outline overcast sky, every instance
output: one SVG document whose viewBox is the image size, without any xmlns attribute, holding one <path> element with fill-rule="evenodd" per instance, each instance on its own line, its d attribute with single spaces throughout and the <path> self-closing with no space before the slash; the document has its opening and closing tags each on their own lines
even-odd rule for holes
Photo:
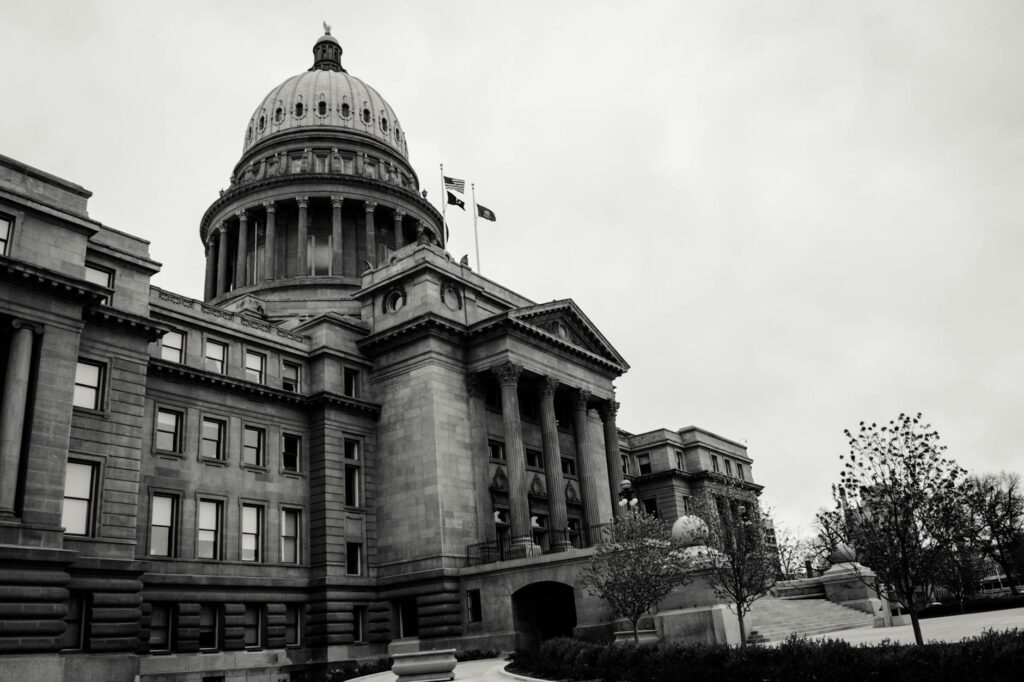
<svg viewBox="0 0 1024 682">
<path fill-rule="evenodd" d="M 479 225 L 482 273 L 539 302 L 572 297 L 633 366 L 618 382 L 619 426 L 633 432 L 697 425 L 748 444 L 765 501 L 789 526 L 808 525 L 816 508 L 829 504 L 846 426 L 922 410 L 961 464 L 976 471 L 1024 470 L 1019 432 L 1024 416 L 1024 274 L 1024 2 L 823 2 L 819 0 L 759 2 L 309 2 L 33 2 L 6 5 L 0 31 L 0 152 L 88 187 L 91 217 L 151 241 L 151 255 L 164 265 L 154 284 L 199 299 L 204 281 L 198 222 L 239 159 L 248 117 L 272 87 L 309 67 L 322 19 L 333 25 L 347 71 L 373 85 L 397 111 L 420 182 L 437 201 L 440 168 L 477 184 L 477 199 L 496 212 L 499 221 Z M 450 214 L 452 256 L 473 252 L 472 219 Z"/>
</svg>

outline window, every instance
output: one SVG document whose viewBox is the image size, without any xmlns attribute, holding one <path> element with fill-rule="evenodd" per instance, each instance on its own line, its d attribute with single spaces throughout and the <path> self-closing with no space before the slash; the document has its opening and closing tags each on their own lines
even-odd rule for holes
<svg viewBox="0 0 1024 682">
<path fill-rule="evenodd" d="M 504 445 L 502 442 L 494 441 L 488 441 L 489 458 L 492 460 L 501 461 L 505 461 L 506 457 L 504 449 Z"/>
<path fill-rule="evenodd" d="M 100 410 L 101 402 L 103 375 L 103 366 L 96 363 L 84 361 L 78 361 L 76 367 L 73 403 L 75 407 L 93 410 Z"/>
<path fill-rule="evenodd" d="M 362 575 L 362 556 L 363 544 L 348 542 L 346 545 L 346 574 L 355 576 Z"/>
<path fill-rule="evenodd" d="M 737 471 L 737 475 L 740 480 L 745 480 L 745 475 L 743 465 L 739 463 L 738 462 L 736 467 Z"/>
<path fill-rule="evenodd" d="M 531 530 L 534 543 L 540 546 L 545 552 L 549 548 L 548 541 L 548 517 L 545 515 L 531 515 Z"/>
<path fill-rule="evenodd" d="M 287 604 L 285 612 L 285 646 L 298 646 L 301 642 L 301 606 L 297 604 Z"/>
<path fill-rule="evenodd" d="M 241 552 L 240 557 L 242 561 L 257 562 L 262 561 L 262 540 L 263 518 L 263 508 L 256 505 L 242 504 L 241 540 Z"/>
<path fill-rule="evenodd" d="M 299 436 L 288 434 L 284 434 L 282 448 L 282 470 L 286 472 L 300 472 L 300 464 L 301 440 Z"/>
<path fill-rule="evenodd" d="M 262 609 L 256 605 L 246 605 L 244 611 L 244 646 L 248 649 L 256 649 L 262 647 Z"/>
<path fill-rule="evenodd" d="M 219 627 L 220 615 L 217 606 L 210 604 L 200 604 L 199 621 L 199 649 L 207 651 L 219 649 Z"/>
<path fill-rule="evenodd" d="M 92 462 L 69 460 L 67 464 L 62 515 L 62 524 L 67 535 L 91 536 L 94 524 L 98 471 L 98 464 Z"/>
<path fill-rule="evenodd" d="M 734 476 L 733 475 L 733 469 L 732 462 L 726 458 L 725 463 L 726 474 L 730 477 Z"/>
<path fill-rule="evenodd" d="M 182 425 L 183 418 L 182 414 L 174 411 L 163 409 L 159 409 L 157 413 L 156 444 L 156 449 L 160 451 L 173 452 L 180 452 Z"/>
<path fill-rule="evenodd" d="M 321 100 L 318 104 L 318 115 L 322 117 L 322 116 L 326 116 L 327 112 L 327 106 L 326 102 Z"/>
<path fill-rule="evenodd" d="M 331 274 L 331 263 L 332 257 L 331 234 L 312 234 L 307 236 L 307 264 L 308 270 L 306 274 L 316 276 L 326 276 Z"/>
<path fill-rule="evenodd" d="M 281 563 L 296 564 L 300 563 L 300 543 L 299 539 L 300 527 L 300 512 L 296 510 L 283 509 L 281 513 Z"/>
<path fill-rule="evenodd" d="M 0 256 L 4 256 L 8 255 L 8 250 L 12 235 L 13 227 L 13 220 L 6 216 L 0 215 Z"/>
<path fill-rule="evenodd" d="M 366 631 L 367 609 L 366 605 L 355 605 L 353 608 L 353 638 L 354 642 L 360 643 L 366 641 Z"/>
<path fill-rule="evenodd" d="M 341 106 L 341 114 L 343 118 L 348 118 L 351 113 L 351 107 L 347 102 L 343 102 Z"/>
<path fill-rule="evenodd" d="M 184 344 L 185 336 L 182 332 L 170 331 L 165 333 L 161 340 L 161 358 L 164 360 L 177 363 L 182 363 L 184 355 Z"/>
<path fill-rule="evenodd" d="M 352 439 L 344 439 L 344 458 L 354 463 L 345 465 L 344 477 L 345 495 L 345 502 L 347 506 L 357 507 L 361 506 L 361 469 L 357 463 L 360 458 L 360 442 Z"/>
<path fill-rule="evenodd" d="M 244 427 L 243 456 L 242 465 L 261 467 L 265 466 L 265 430 L 248 426 Z"/>
<path fill-rule="evenodd" d="M 638 471 L 640 475 L 650 474 L 652 470 L 651 467 L 650 453 L 642 453 L 637 456 Z"/>
<path fill-rule="evenodd" d="M 166 653 L 172 650 L 172 642 L 174 630 L 173 616 L 174 612 L 172 606 L 168 604 L 153 604 L 150 619 L 150 628 L 149 647 L 151 653 Z"/>
<path fill-rule="evenodd" d="M 196 556 L 201 559 L 221 559 L 221 551 L 222 502 L 213 500 L 200 500 L 198 504 L 197 540 Z"/>
<path fill-rule="evenodd" d="M 543 457 L 542 453 L 539 451 L 530 449 L 526 449 L 525 453 L 526 457 L 526 463 L 527 467 L 542 469 L 544 468 Z"/>
<path fill-rule="evenodd" d="M 348 397 L 357 398 L 359 397 L 359 371 L 347 368 L 345 368 L 343 375 L 344 379 L 343 386 L 343 394 Z"/>
<path fill-rule="evenodd" d="M 569 476 L 577 476 L 576 464 L 575 460 L 571 458 L 563 457 L 561 459 L 561 465 L 562 473 Z"/>
<path fill-rule="evenodd" d="M 261 384 L 264 383 L 266 358 L 264 355 L 251 351 L 246 351 L 245 360 L 246 378 L 250 381 Z"/>
<path fill-rule="evenodd" d="M 622 466 L 622 474 L 627 475 L 631 475 L 630 459 L 629 455 L 620 451 L 620 455 Z"/>
<path fill-rule="evenodd" d="M 719 461 L 717 456 L 711 454 L 711 458 L 712 468 L 713 472 L 718 473 L 720 469 L 719 468 Z"/>
<path fill-rule="evenodd" d="M 582 548 L 583 546 L 581 531 L 582 524 L 580 519 L 571 517 L 567 519 L 568 538 L 571 545 L 575 548 Z"/>
<path fill-rule="evenodd" d="M 645 512 L 656 517 L 659 517 L 658 507 L 656 498 L 651 498 L 643 500 Z"/>
<path fill-rule="evenodd" d="M 86 264 L 85 269 L 85 278 L 88 282 L 108 288 L 113 288 L 113 282 L 114 274 L 112 270 Z M 100 304 L 107 305 L 111 304 L 110 297 L 105 297 Z"/>
<path fill-rule="evenodd" d="M 466 611 L 467 621 L 474 623 L 482 621 L 482 610 L 481 593 L 479 589 L 466 590 Z"/>
<path fill-rule="evenodd" d="M 300 384 L 299 380 L 300 374 L 300 367 L 296 364 L 284 361 L 282 375 L 282 386 L 283 390 L 291 392 L 299 392 L 300 388 Z"/>
<path fill-rule="evenodd" d="M 683 496 L 683 508 L 684 514 L 688 515 L 691 514 L 691 500 L 690 496 Z"/>
<path fill-rule="evenodd" d="M 177 497 L 163 494 L 154 494 L 151 503 L 151 522 L 149 555 L 170 557 L 175 555 L 176 541 Z"/>
<path fill-rule="evenodd" d="M 676 468 L 680 470 L 684 470 L 684 456 L 682 450 L 675 450 Z"/>
<path fill-rule="evenodd" d="M 295 105 L 295 116 L 300 119 L 304 114 L 304 105 L 300 102 Z"/>
<path fill-rule="evenodd" d="M 87 627 L 88 602 L 85 594 L 73 591 L 69 594 L 68 611 L 64 618 L 66 626 L 63 636 L 62 649 L 69 650 L 80 650 L 85 648 L 85 634 Z"/>
<path fill-rule="evenodd" d="M 225 459 L 224 435 L 226 430 L 225 423 L 222 421 L 210 418 L 204 418 L 202 424 L 200 456 L 209 459 L 221 460 Z"/>
<path fill-rule="evenodd" d="M 207 370 L 224 375 L 227 355 L 227 348 L 226 344 L 210 340 L 207 340 L 205 346 L 205 366 Z"/>
</svg>

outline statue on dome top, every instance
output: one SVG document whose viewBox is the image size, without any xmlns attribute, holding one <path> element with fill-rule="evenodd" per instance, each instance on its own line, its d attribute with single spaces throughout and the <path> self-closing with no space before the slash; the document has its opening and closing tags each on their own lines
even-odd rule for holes
<svg viewBox="0 0 1024 682">
<path fill-rule="evenodd" d="M 330 35 L 331 33 L 331 25 L 326 23 L 326 21 L 323 21 L 323 27 L 326 35 Z"/>
</svg>

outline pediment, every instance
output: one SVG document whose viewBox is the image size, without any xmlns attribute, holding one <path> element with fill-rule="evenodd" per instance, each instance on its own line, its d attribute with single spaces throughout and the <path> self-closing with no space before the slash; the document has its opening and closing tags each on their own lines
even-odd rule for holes
<svg viewBox="0 0 1024 682">
<path fill-rule="evenodd" d="M 509 312 L 509 318 L 528 326 L 559 342 L 584 350 L 622 367 L 624 372 L 628 368 L 628 364 L 573 301 L 568 299 L 543 304 L 519 308 Z"/>
</svg>

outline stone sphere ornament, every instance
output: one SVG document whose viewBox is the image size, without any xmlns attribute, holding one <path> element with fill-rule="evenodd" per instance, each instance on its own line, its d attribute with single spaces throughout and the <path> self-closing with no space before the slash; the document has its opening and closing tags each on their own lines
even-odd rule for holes
<svg viewBox="0 0 1024 682">
<path fill-rule="evenodd" d="M 678 518 L 674 523 L 671 530 L 672 536 L 682 547 L 691 547 L 705 545 L 707 540 L 708 532 L 708 527 L 704 520 L 696 516 L 690 515 L 685 515 Z"/>
<path fill-rule="evenodd" d="M 856 554 L 854 549 L 848 545 L 841 542 L 829 556 L 829 561 L 834 565 L 846 563 L 856 563 Z"/>
</svg>

